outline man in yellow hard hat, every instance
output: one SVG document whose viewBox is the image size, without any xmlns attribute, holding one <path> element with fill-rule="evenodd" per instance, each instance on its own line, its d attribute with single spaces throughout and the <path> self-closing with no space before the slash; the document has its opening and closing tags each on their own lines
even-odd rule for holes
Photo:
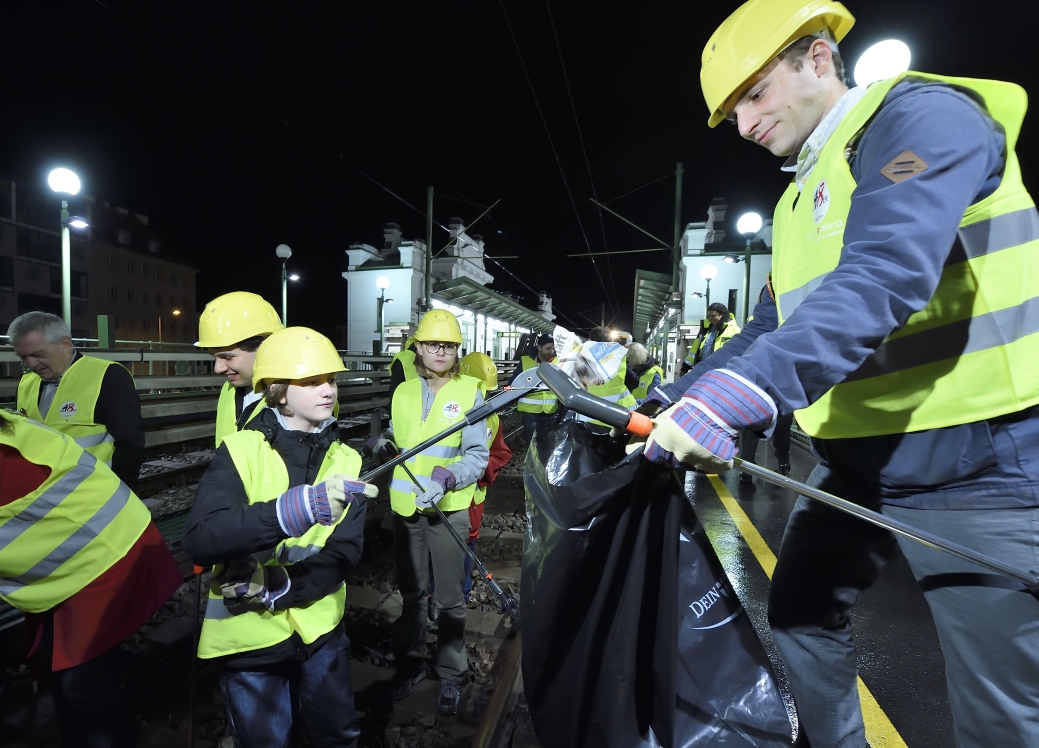
<svg viewBox="0 0 1039 748">
<path fill-rule="evenodd" d="M 221 390 L 217 407 L 216 444 L 218 448 L 225 437 L 238 431 L 263 408 L 263 394 L 253 392 L 252 382 L 253 368 L 257 350 L 266 337 L 284 327 L 275 309 L 260 296 L 247 292 L 231 292 L 218 297 L 207 304 L 199 320 L 199 340 L 194 346 L 207 349 L 214 357 L 214 373 L 225 376 L 227 380 Z"/>
<path fill-rule="evenodd" d="M 1025 91 L 1010 83 L 907 73 L 849 90 L 837 46 L 855 21 L 843 4 L 822 0 L 751 0 L 737 9 L 707 40 L 700 75 L 712 127 L 728 119 L 744 137 L 785 159 L 793 178 L 774 213 L 772 280 L 755 320 L 777 319 L 769 330 L 755 323 L 670 389 L 660 388 L 679 402 L 656 418 L 646 457 L 715 471 L 729 468 L 742 430 L 768 431 L 781 413 L 795 413 L 821 459 L 808 483 L 1022 569 L 1036 568 L 1039 511 L 1039 289 L 1039 214 L 1023 184 L 1015 147 L 1026 109 Z M 850 608 L 901 546 L 931 607 L 945 657 L 957 747 L 1035 746 L 1039 711 L 1039 602 L 1019 584 L 801 497 L 789 518 L 771 586 L 769 616 L 808 740 L 813 747 L 864 745 Z"/>
</svg>

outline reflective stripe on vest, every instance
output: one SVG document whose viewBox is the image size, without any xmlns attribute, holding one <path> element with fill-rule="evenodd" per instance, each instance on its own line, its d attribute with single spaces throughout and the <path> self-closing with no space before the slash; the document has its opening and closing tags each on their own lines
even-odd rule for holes
<svg viewBox="0 0 1039 748">
<path fill-rule="evenodd" d="M 54 607 L 82 589 L 126 555 L 150 524 L 152 518 L 147 508 L 110 470 L 66 436 L 23 417 L 5 415 L 15 426 L 14 436 L 0 435 L 0 443 L 15 447 L 26 460 L 50 468 L 50 475 L 37 490 L 0 508 L 0 595 L 12 605 L 28 612 L 38 613 Z"/>
<path fill-rule="evenodd" d="M 292 607 L 272 612 L 252 606 L 241 606 L 242 610 L 226 608 L 220 589 L 219 578 L 222 566 L 213 570 L 198 653 L 199 658 L 210 658 L 265 648 L 290 638 L 295 632 L 307 645 L 332 630 L 342 618 L 345 608 L 345 584 L 324 597 L 300 607 Z M 231 434 L 223 442 L 236 467 L 251 504 L 275 500 L 289 488 L 289 477 L 282 458 L 266 441 L 261 432 L 250 429 Z M 301 537 L 284 539 L 270 554 L 255 554 L 266 565 L 291 565 L 320 552 L 336 526 L 315 525 Z M 329 474 L 358 475 L 362 459 L 354 450 L 336 441 L 329 448 L 313 483 L 319 483 Z M 342 517 L 347 516 L 351 509 L 349 502 Z"/>
<path fill-rule="evenodd" d="M 547 414 L 555 413 L 558 409 L 558 400 L 553 392 L 547 391 L 542 392 L 532 392 L 521 397 L 517 405 L 517 410 L 522 413 Z M 525 371 L 538 366 L 538 362 L 528 356 L 523 355 L 520 360 L 519 371 Z"/>
<path fill-rule="evenodd" d="M 909 73 L 914 76 L 967 88 L 979 93 L 1007 135 L 1007 159 L 1001 183 L 993 194 L 966 209 L 933 297 L 898 330 L 894 331 L 857 370 L 796 416 L 803 431 L 821 438 L 843 438 L 910 432 L 971 422 L 1015 412 L 1039 403 L 1039 335 L 1039 267 L 1031 268 L 1039 248 L 1039 215 L 1021 180 L 1019 164 L 1014 149 L 1026 108 L 1025 92 L 1014 84 Z M 847 114 L 824 149 L 800 200 L 795 185 L 790 186 L 777 207 L 774 222 L 775 247 L 773 277 L 781 325 L 839 263 L 845 225 L 856 185 L 845 156 L 845 148 L 873 116 L 899 78 L 873 84 L 860 102 Z"/>
<path fill-rule="evenodd" d="M 622 406 L 629 410 L 638 406 L 634 397 L 624 384 L 626 369 L 626 359 L 622 358 L 619 369 L 615 376 L 603 385 L 592 385 L 588 387 L 588 393 Z M 610 426 L 601 421 L 576 413 L 576 420 L 604 426 Z"/>
<path fill-rule="evenodd" d="M 226 381 L 220 391 L 217 408 L 215 439 L 215 444 L 218 448 L 224 439 L 231 434 L 235 433 L 239 430 L 236 415 L 236 388 Z M 265 401 L 262 397 L 249 405 L 252 409 L 242 425 L 246 424 L 258 415 L 265 406 Z"/>
<path fill-rule="evenodd" d="M 105 374 L 109 366 L 118 365 L 113 362 L 81 355 L 70 366 L 62 376 L 45 419 L 39 411 L 39 398 L 42 381 L 38 374 L 30 372 L 23 375 L 18 383 L 17 405 L 28 417 L 41 422 L 71 437 L 83 448 L 99 460 L 110 466 L 114 455 L 114 439 L 109 435 L 106 426 L 95 422 L 95 412 Z"/>
<path fill-rule="evenodd" d="M 438 434 L 464 418 L 465 412 L 473 407 L 480 382 L 470 376 L 460 375 L 447 381 L 436 395 L 425 421 L 421 420 L 423 408 L 422 393 L 423 380 L 417 379 L 400 384 L 394 393 L 391 407 L 395 444 L 403 452 Z M 446 467 L 461 459 L 462 428 L 405 462 L 424 490 L 428 487 L 434 466 Z M 401 466 L 396 466 L 390 484 L 390 497 L 392 510 L 401 516 L 410 516 L 416 512 L 415 500 L 419 490 Z M 475 482 L 465 488 L 449 491 L 438 504 L 442 511 L 452 511 L 469 508 L 475 489 Z M 434 510 L 422 510 L 430 514 Z"/>
</svg>

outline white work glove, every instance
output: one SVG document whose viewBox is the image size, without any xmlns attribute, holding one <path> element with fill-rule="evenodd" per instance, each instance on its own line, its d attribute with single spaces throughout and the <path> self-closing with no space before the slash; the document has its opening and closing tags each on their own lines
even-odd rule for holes
<svg viewBox="0 0 1039 748">
<path fill-rule="evenodd" d="M 438 504 L 443 498 L 446 492 L 453 489 L 456 484 L 456 479 L 453 473 L 441 466 L 435 466 L 432 472 L 429 485 L 425 491 L 418 493 L 415 500 L 416 506 L 422 509 L 430 509 L 434 504 Z"/>
</svg>

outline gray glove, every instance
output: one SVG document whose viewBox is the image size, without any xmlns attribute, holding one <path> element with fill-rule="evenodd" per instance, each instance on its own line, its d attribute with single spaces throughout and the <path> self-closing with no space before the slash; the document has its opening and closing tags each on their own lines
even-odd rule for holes
<svg viewBox="0 0 1039 748">
<path fill-rule="evenodd" d="M 454 474 L 444 467 L 436 466 L 432 472 L 428 488 L 416 496 L 415 505 L 422 509 L 431 509 L 434 504 L 438 504 L 443 498 L 446 492 L 453 489 L 457 482 Z"/>
</svg>

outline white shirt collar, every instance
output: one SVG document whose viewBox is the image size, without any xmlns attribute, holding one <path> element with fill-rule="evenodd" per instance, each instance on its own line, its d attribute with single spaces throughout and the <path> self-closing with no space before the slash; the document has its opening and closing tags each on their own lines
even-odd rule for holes
<svg viewBox="0 0 1039 748">
<path fill-rule="evenodd" d="M 818 157 L 830 137 L 851 109 L 859 102 L 866 92 L 866 88 L 858 86 L 847 91 L 829 111 L 809 137 L 796 157 L 791 155 L 780 170 L 796 173 L 795 180 L 798 191 L 802 190 L 807 180 L 818 161 Z"/>
</svg>

